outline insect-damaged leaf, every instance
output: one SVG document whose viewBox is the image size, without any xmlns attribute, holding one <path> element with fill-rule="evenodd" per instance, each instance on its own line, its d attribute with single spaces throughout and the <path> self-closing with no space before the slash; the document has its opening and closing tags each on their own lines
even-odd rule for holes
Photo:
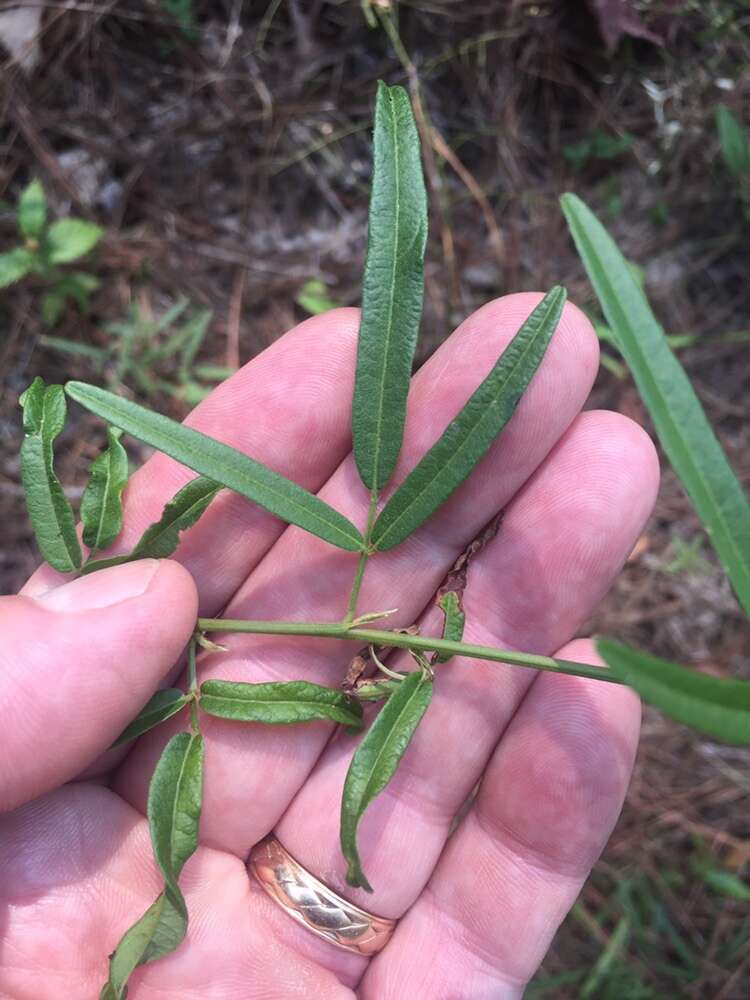
<svg viewBox="0 0 750 1000">
<path fill-rule="evenodd" d="M 355 526 L 336 510 L 303 488 L 238 451 L 195 430 L 102 389 L 79 382 L 68 382 L 65 390 L 70 397 L 94 413 L 208 478 L 241 494 L 287 522 L 295 524 L 335 545 L 350 551 L 359 551 L 363 544 L 362 536 Z"/>
<path fill-rule="evenodd" d="M 115 540 L 122 529 L 123 514 L 121 497 L 128 480 L 128 456 L 120 441 L 121 432 L 117 428 L 107 427 L 108 446 L 93 462 L 90 469 L 90 478 L 82 496 L 80 514 L 83 527 L 83 541 L 93 550 L 107 549 Z"/>
<path fill-rule="evenodd" d="M 372 540 L 377 550 L 389 549 L 401 543 L 441 505 L 470 473 L 511 417 L 520 399 L 540 364 L 559 321 L 566 297 L 565 289 L 556 286 L 545 297 L 528 318 L 485 379 L 442 435 L 398 488 L 383 509 L 374 526 Z"/>
<path fill-rule="evenodd" d="M 164 558 L 172 554 L 178 546 L 180 533 L 186 530 L 197 522 L 221 488 L 219 484 L 203 476 L 199 476 L 187 483 L 165 506 L 159 521 L 148 527 L 136 545 L 132 553 L 132 558 Z"/>
<path fill-rule="evenodd" d="M 132 740 L 143 734 L 179 712 L 188 704 L 189 699 L 181 690 L 168 688 L 157 691 L 134 720 L 126 727 L 111 747 L 115 747 Z"/>
<path fill-rule="evenodd" d="M 20 397 L 25 435 L 21 448 L 21 473 L 28 511 L 41 554 L 52 567 L 62 572 L 71 572 L 80 568 L 82 557 L 72 508 L 54 472 L 54 441 L 64 427 L 66 406 L 62 385 L 45 386 L 43 380 L 38 376 Z"/>
<path fill-rule="evenodd" d="M 148 527 L 130 553 L 88 563 L 83 567 L 83 574 L 139 559 L 150 558 L 167 558 L 178 548 L 180 533 L 194 525 L 199 519 L 222 487 L 206 477 L 199 476 L 189 482 L 166 504 L 158 521 Z"/>
<path fill-rule="evenodd" d="M 325 719 L 358 728 L 362 725 L 361 707 L 345 695 L 344 691 L 302 681 L 254 684 L 250 683 L 210 680 L 203 683 L 200 690 L 200 705 L 202 710 L 208 714 L 234 720 L 275 724 L 290 724 Z"/>
<path fill-rule="evenodd" d="M 109 978 L 101 993 L 101 1000 L 123 1000 L 127 995 L 127 979 L 136 967 L 166 955 L 178 947 L 186 933 L 188 916 L 184 898 L 177 882 L 183 866 L 196 849 L 202 797 L 203 757 L 203 741 L 200 735 L 180 732 L 169 741 L 158 763 L 151 782 L 148 801 L 148 815 L 154 854 L 165 879 L 165 889 L 145 914 L 125 934 L 110 959 Z"/>
<path fill-rule="evenodd" d="M 378 86 L 375 115 L 373 179 L 370 202 L 367 256 L 365 266 L 352 421 L 354 457 L 363 483 L 375 493 L 389 480 L 397 460 L 403 439 L 407 396 L 421 315 L 423 292 L 423 263 L 427 232 L 427 207 L 420 155 L 419 138 L 407 92 L 399 86 L 389 87 L 381 82 Z"/>
<path fill-rule="evenodd" d="M 746 613 L 750 616 L 750 506 L 684 370 L 667 343 L 665 336 L 631 270 L 610 235 L 584 203 L 573 194 L 565 194 L 561 200 L 562 208 L 577 249 L 620 349 L 631 371 L 666 453 L 692 500 Z"/>
<path fill-rule="evenodd" d="M 598 651 L 617 678 L 637 691 L 644 699 L 677 721 L 695 728 L 722 742 L 750 745 L 750 681 L 716 678 L 636 650 L 609 639 L 601 638 L 596 643 Z"/>
<path fill-rule="evenodd" d="M 444 624 L 442 638 L 454 642 L 460 642 L 463 637 L 465 622 L 465 614 L 460 602 L 459 595 L 454 591 L 447 591 L 439 597 L 437 602 L 444 614 Z M 447 662 L 453 654 L 441 653 L 435 653 L 434 663 Z"/>
<path fill-rule="evenodd" d="M 363 738 L 352 759 L 346 778 L 343 792 L 340 830 L 342 851 L 348 863 L 347 881 L 350 885 L 373 891 L 362 869 L 357 846 L 357 829 L 364 812 L 373 800 L 386 786 L 393 776 L 402 757 L 429 704 L 432 694 L 432 681 L 420 670 L 415 670 L 399 683 Z"/>
</svg>

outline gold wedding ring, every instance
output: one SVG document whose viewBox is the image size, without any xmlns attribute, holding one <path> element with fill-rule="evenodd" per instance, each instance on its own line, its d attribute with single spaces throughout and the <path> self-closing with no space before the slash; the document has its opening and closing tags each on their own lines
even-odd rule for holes
<svg viewBox="0 0 750 1000">
<path fill-rule="evenodd" d="M 396 921 L 378 917 L 346 901 L 313 876 L 294 859 L 273 835 L 269 835 L 252 849 L 247 865 L 263 888 L 291 917 L 317 935 L 345 950 L 368 957 L 377 953 L 387 944 L 395 928 Z"/>
</svg>

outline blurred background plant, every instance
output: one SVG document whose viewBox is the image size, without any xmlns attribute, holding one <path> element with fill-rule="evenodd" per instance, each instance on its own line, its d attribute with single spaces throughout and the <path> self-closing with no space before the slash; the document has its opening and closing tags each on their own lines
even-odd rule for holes
<svg viewBox="0 0 750 1000">
<path fill-rule="evenodd" d="M 156 398 L 165 394 L 193 406 L 210 392 L 212 385 L 230 376 L 234 369 L 225 366 L 195 363 L 195 358 L 209 331 L 212 314 L 210 310 L 189 310 L 189 300 L 182 296 L 158 317 L 154 317 L 148 299 L 143 295 L 141 301 L 132 303 L 126 317 L 105 324 L 103 329 L 107 337 L 104 346 L 96 346 L 82 341 L 47 335 L 40 338 L 40 344 L 71 358 L 84 359 L 90 363 L 91 372 L 117 389 L 129 384 L 144 399 Z"/>
<path fill-rule="evenodd" d="M 371 102 L 377 78 L 408 85 L 420 117 L 433 224 L 428 251 L 424 350 L 432 350 L 457 322 L 491 296 L 563 282 L 596 323 L 605 359 L 590 404 L 617 409 L 649 427 L 647 415 L 573 248 L 556 198 L 572 189 L 597 211 L 633 265 L 744 485 L 750 484 L 750 243 L 748 239 L 748 102 L 750 98 L 750 4 L 745 0 L 412 0 L 408 3 L 361 0 L 128 0 L 63 5 L 18 4 L 0 16 L 1 59 L 0 254 L 26 249 L 27 234 L 19 228 L 19 198 L 38 177 L 53 223 L 80 218 L 107 231 L 86 264 L 91 284 L 83 302 L 68 293 L 51 335 L 42 304 L 56 284 L 36 271 L 0 291 L 0 512 L 6 536 L 0 554 L 0 587 L 11 592 L 36 561 L 18 481 L 17 395 L 33 374 L 101 380 L 179 418 L 207 388 L 306 315 L 358 300 L 366 230 Z M 637 769 L 626 808 L 606 852 L 528 994 L 533 997 L 750 999 L 750 757 L 745 750 L 717 746 L 647 710 Z M 711 673 L 750 677 L 746 625 L 697 518 L 672 472 L 666 468 L 657 511 L 608 597 L 588 627 Z M 73 492 L 98 443 L 88 428 L 72 426 L 59 448 L 58 472 Z M 146 451 L 128 442 L 134 462 Z M 62 276 L 79 272 L 57 261 Z"/>
<path fill-rule="evenodd" d="M 0 254 L 0 290 L 29 276 L 37 276 L 43 291 L 40 298 L 41 317 L 48 326 L 55 326 L 69 301 L 74 301 L 82 312 L 86 312 L 91 294 L 99 287 L 99 280 L 89 273 L 61 270 L 60 265 L 69 264 L 87 255 L 96 245 L 104 234 L 99 226 L 82 219 L 70 217 L 47 223 L 48 205 L 42 184 L 34 179 L 20 194 L 15 214 L 16 223 L 21 244 Z"/>
</svg>

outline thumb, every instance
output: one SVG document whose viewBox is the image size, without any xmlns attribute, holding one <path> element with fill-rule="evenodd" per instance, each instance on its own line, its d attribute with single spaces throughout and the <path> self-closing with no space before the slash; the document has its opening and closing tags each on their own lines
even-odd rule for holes
<svg viewBox="0 0 750 1000">
<path fill-rule="evenodd" d="M 105 750 L 146 703 L 179 656 L 190 637 L 197 617 L 197 592 L 191 576 L 177 562 L 144 560 L 99 571 L 65 584 L 34 598 L 18 596 L 0 598 L 0 705 L 3 709 L 0 730 L 0 810 L 10 809 L 74 777 L 101 752 Z"/>
</svg>

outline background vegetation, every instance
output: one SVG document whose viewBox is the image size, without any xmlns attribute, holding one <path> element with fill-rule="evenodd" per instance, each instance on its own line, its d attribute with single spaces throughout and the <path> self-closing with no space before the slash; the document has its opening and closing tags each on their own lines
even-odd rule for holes
<svg viewBox="0 0 750 1000">
<path fill-rule="evenodd" d="M 0 252 L 18 246 L 18 197 L 38 177 L 49 199 L 48 225 L 71 217 L 97 224 L 105 233 L 85 259 L 35 269 L 0 294 L 0 463 L 0 589 L 14 591 L 37 561 L 19 486 L 17 394 L 37 372 L 52 380 L 77 377 L 129 388 L 136 397 L 179 418 L 221 376 L 247 360 L 308 312 L 358 300 L 365 240 L 372 99 L 377 78 L 407 84 L 417 96 L 430 142 L 426 162 L 432 216 L 423 343 L 433 347 L 474 307 L 500 293 L 566 283 L 574 301 L 593 310 L 593 298 L 557 205 L 559 192 L 574 189 L 599 213 L 641 275 L 658 315 L 677 342 L 695 386 L 740 478 L 750 485 L 750 300 L 747 184 L 727 154 L 725 105 L 741 123 L 750 95 L 750 4 L 745 0 L 512 2 L 508 0 L 417 0 L 399 4 L 396 20 L 382 1 L 103 0 L 99 3 L 48 4 L 33 34 L 1 63 Z M 537 997 L 661 998 L 677 996 L 734 1000 L 750 997 L 750 753 L 716 745 L 648 711 L 635 779 L 624 815 L 528 996 Z M 586 628 L 606 631 L 661 655 L 720 674 L 750 677 L 746 626 L 682 489 L 668 470 L 657 510 L 607 601 Z M 604 342 L 605 360 L 590 405 L 613 407 L 648 425 L 643 406 L 615 351 Z M 95 451 L 95 436 L 79 425 L 59 441 L 59 475 L 74 490 Z M 70 284 L 55 316 L 43 305 Z M 134 462 L 146 452 L 128 444 Z"/>
</svg>

